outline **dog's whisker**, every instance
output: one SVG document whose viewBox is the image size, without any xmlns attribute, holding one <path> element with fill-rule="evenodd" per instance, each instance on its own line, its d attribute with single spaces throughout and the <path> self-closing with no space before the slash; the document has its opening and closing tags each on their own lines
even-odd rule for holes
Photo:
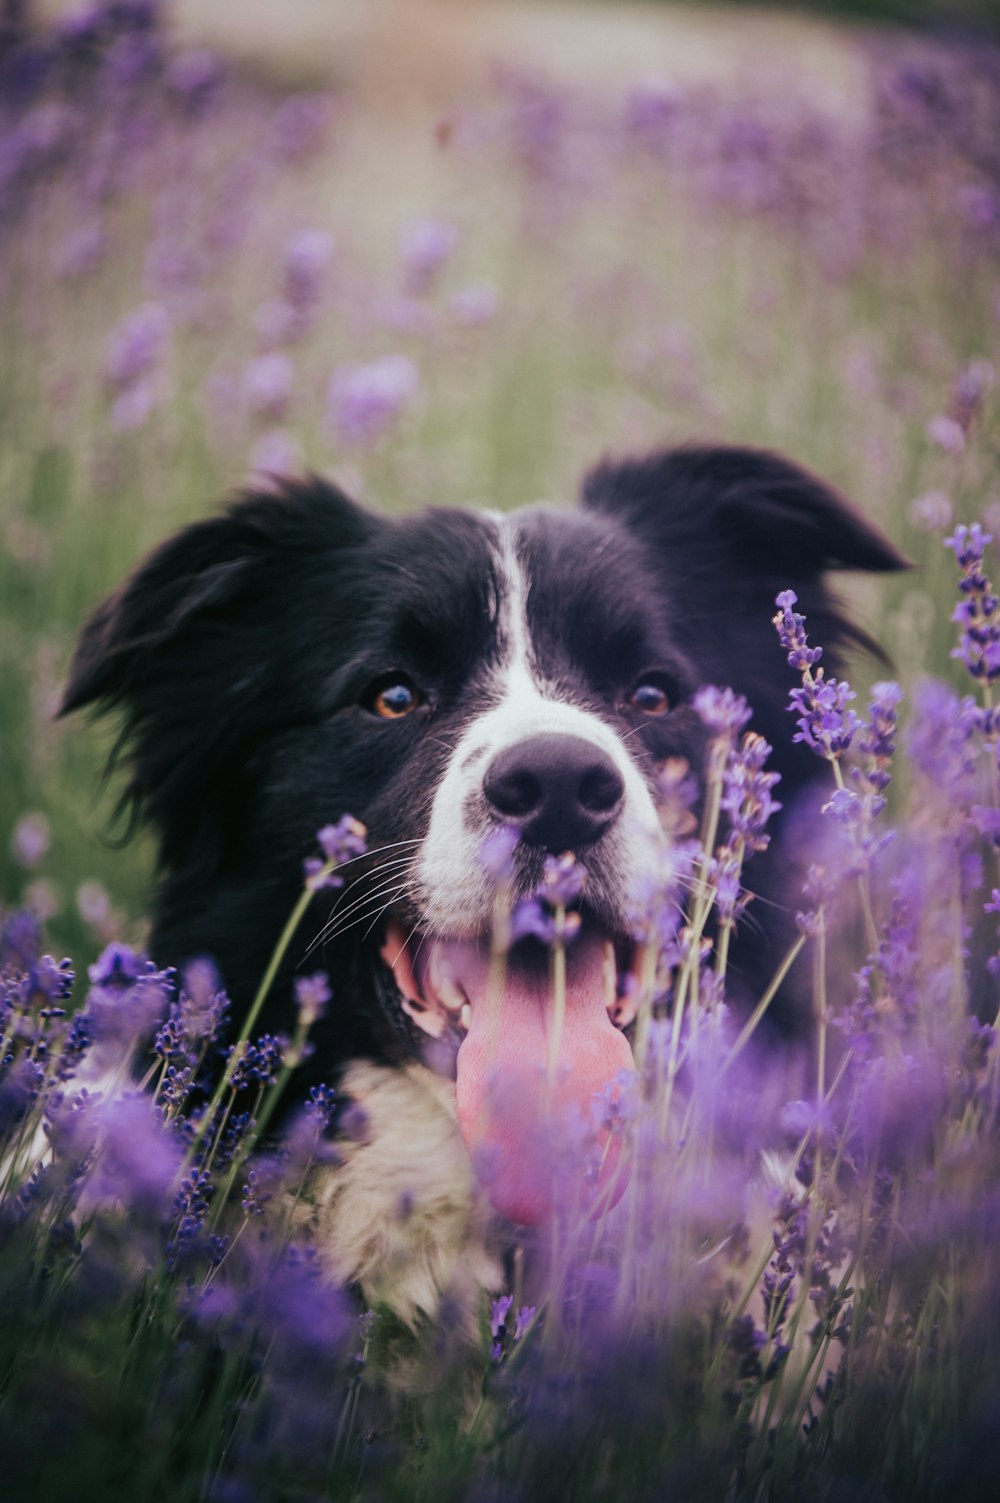
<svg viewBox="0 0 1000 1503">
<path fill-rule="evenodd" d="M 305 954 L 310 954 L 321 944 L 340 938 L 346 933 L 363 923 L 374 913 L 376 919 L 402 897 L 406 895 L 407 889 L 403 883 L 397 888 L 370 895 L 368 903 L 358 909 L 344 924 L 325 930 L 313 940 Z"/>
<path fill-rule="evenodd" d="M 411 838 L 384 844 L 367 850 L 338 864 L 336 868 L 337 873 L 361 861 L 368 860 L 387 851 L 393 850 L 403 847 L 416 847 L 421 843 L 419 838 Z"/>
<path fill-rule="evenodd" d="M 377 898 L 385 891 L 399 883 L 398 871 L 409 864 L 400 862 L 397 868 L 397 875 L 390 878 L 384 886 L 366 888 L 364 892 L 356 895 L 353 901 L 345 907 L 335 909 L 310 943 L 307 953 L 311 953 L 316 946 L 344 927 L 342 921 L 361 908 L 367 906 L 373 898 Z M 388 875 L 388 871 L 384 869 L 377 875 L 381 878 Z M 401 885 L 405 889 L 407 884 L 405 878 Z"/>
<path fill-rule="evenodd" d="M 394 885 L 401 880 L 401 874 L 407 867 L 402 864 L 393 870 L 385 870 L 378 873 L 374 883 L 366 885 L 363 891 L 356 891 L 347 905 L 337 906 L 329 916 L 320 932 L 321 937 L 326 928 L 337 925 L 359 907 L 363 906 L 387 887 Z"/>
<path fill-rule="evenodd" d="M 310 950 L 314 950 L 316 945 L 333 938 L 364 919 L 364 911 L 388 893 L 388 902 L 392 902 L 409 890 L 409 879 L 396 877 L 380 887 L 372 888 L 348 908 L 328 920 L 310 944 Z"/>
</svg>

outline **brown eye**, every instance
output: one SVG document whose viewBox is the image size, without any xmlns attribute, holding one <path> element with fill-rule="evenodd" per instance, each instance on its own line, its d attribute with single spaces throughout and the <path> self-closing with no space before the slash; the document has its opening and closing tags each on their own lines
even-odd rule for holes
<svg viewBox="0 0 1000 1503">
<path fill-rule="evenodd" d="M 369 698 L 368 707 L 373 713 L 383 718 L 390 719 L 402 718 L 416 709 L 423 703 L 422 697 L 414 687 L 403 679 L 386 683 Z"/>
<path fill-rule="evenodd" d="M 628 706 L 641 714 L 651 717 L 661 716 L 667 713 L 671 707 L 669 697 L 664 687 L 654 679 L 641 681 L 631 692 L 627 700 Z"/>
</svg>

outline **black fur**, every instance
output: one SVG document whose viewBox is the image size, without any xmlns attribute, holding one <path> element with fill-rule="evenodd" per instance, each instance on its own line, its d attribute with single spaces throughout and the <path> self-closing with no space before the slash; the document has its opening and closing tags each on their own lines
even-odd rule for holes
<svg viewBox="0 0 1000 1503">
<path fill-rule="evenodd" d="M 164 543 L 95 613 L 81 637 L 62 712 L 89 705 L 120 712 L 129 798 L 159 837 L 161 877 L 153 914 L 152 949 L 157 961 L 177 964 L 203 952 L 215 956 L 237 1006 L 248 1003 L 301 885 L 302 859 L 315 848 L 315 830 L 349 811 L 365 822 L 373 850 L 424 833 L 434 790 L 460 732 L 482 707 L 495 654 L 495 560 L 484 523 L 476 515 L 442 509 L 396 520 L 367 513 L 326 482 L 314 478 L 243 498 Z M 899 553 L 827 485 L 776 455 L 736 448 L 685 448 L 634 461 L 603 463 L 586 478 L 579 512 L 537 508 L 524 514 L 517 545 L 531 581 L 527 609 L 536 649 L 550 683 L 618 728 L 643 769 L 670 753 L 697 760 L 703 736 L 687 701 L 699 683 L 730 684 L 749 698 L 783 779 L 778 793 L 787 807 L 820 769 L 810 753 L 792 745 L 786 695 L 793 682 L 770 624 L 776 592 L 793 587 L 832 673 L 838 648 L 864 639 L 839 610 L 823 578 L 830 569 L 896 570 L 906 565 Z M 389 1062 L 405 1057 L 413 1042 L 392 1009 L 378 1005 L 368 919 L 307 956 L 333 899 L 320 895 L 272 995 L 262 1027 L 291 1028 L 290 972 L 328 967 L 337 997 L 320 1026 L 304 1086 L 359 1054 Z M 676 709 L 661 721 L 636 727 L 622 719 L 621 698 L 638 676 L 653 668 L 669 682 Z M 374 716 L 370 698 L 386 675 L 404 674 L 426 692 L 426 704 L 398 722 Z M 380 856 L 358 863 L 342 905 L 377 884 Z M 771 955 L 773 944 L 750 940 L 741 952 L 748 976 Z M 773 900 L 781 854 L 759 861 L 758 879 Z"/>
</svg>

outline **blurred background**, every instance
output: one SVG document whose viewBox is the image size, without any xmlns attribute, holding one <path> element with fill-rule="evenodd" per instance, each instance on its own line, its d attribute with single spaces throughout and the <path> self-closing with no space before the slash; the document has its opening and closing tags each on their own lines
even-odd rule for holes
<svg viewBox="0 0 1000 1503">
<path fill-rule="evenodd" d="M 1000 446 L 994 385 L 1000 315 L 1000 47 L 995 0 L 832 0 L 822 5 L 612 3 L 584 0 L 195 0 L 73 4 L 5 0 L 0 22 L 0 901 L 30 904 L 47 923 L 53 949 L 84 962 L 110 937 L 140 938 L 150 882 L 150 844 L 115 816 L 115 780 L 101 778 L 115 728 L 54 720 L 73 642 L 88 612 L 157 541 L 243 484 L 310 467 L 387 511 L 436 503 L 511 506 L 542 498 L 570 504 L 581 474 L 599 455 L 703 438 L 776 446 L 826 475 L 886 527 L 921 567 L 889 588 L 857 587 L 855 605 L 908 684 L 925 671 L 951 674 L 953 566 L 940 541 L 955 519 L 1000 522 Z"/>
</svg>

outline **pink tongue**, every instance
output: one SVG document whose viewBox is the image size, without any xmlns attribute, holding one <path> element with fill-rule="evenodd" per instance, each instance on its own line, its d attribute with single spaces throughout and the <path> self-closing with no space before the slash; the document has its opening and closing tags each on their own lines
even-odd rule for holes
<svg viewBox="0 0 1000 1503">
<path fill-rule="evenodd" d="M 515 1222 L 533 1225 L 550 1217 L 557 1198 L 579 1205 L 585 1196 L 605 1211 L 618 1201 L 627 1180 L 619 1165 L 620 1141 L 595 1124 L 595 1097 L 620 1071 L 634 1069 L 630 1045 L 609 1019 L 604 996 L 601 940 L 583 935 L 567 951 L 568 970 L 566 1004 L 555 1070 L 550 1069 L 550 1033 L 555 1024 L 555 1009 L 544 968 L 529 974 L 519 965 L 507 965 L 501 997 L 491 997 L 488 959 L 472 944 L 447 945 L 447 963 L 471 1001 L 471 1027 L 457 1054 L 457 1105 L 460 1128 L 474 1166 L 494 1208 Z M 596 1182 L 588 1185 L 584 1176 L 589 1165 L 601 1165 Z"/>
</svg>

